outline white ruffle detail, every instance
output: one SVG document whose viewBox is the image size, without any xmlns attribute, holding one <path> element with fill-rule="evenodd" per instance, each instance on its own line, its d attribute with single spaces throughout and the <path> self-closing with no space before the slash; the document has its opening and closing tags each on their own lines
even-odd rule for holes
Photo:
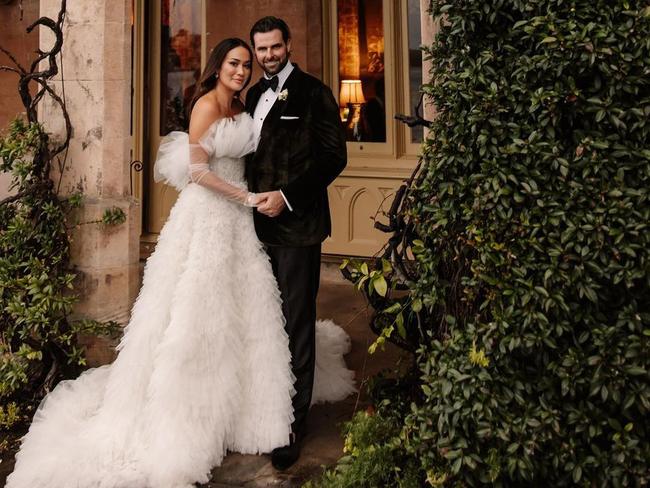
<svg viewBox="0 0 650 488">
<path fill-rule="evenodd" d="M 186 488 L 208 481 L 211 469 L 220 464 L 227 450 L 245 453 L 264 453 L 287 443 L 293 416 L 291 398 L 294 393 L 288 339 L 284 326 L 280 295 L 268 258 L 255 233 L 251 209 L 232 202 L 197 184 L 187 184 L 180 194 L 159 237 L 155 251 L 146 262 L 142 287 L 112 364 L 84 372 L 77 380 L 61 382 L 42 402 L 20 447 L 14 472 L 8 477 L 6 488 Z M 346 369 L 341 356 L 349 349 L 349 337 L 335 324 L 318 322 L 317 331 L 317 366 L 314 401 L 339 400 L 354 390 L 353 372 Z M 211 158 L 210 165 L 231 183 L 245 188 L 243 161 L 231 156 L 244 150 L 246 138 L 238 136 L 242 144 L 236 147 L 228 142 L 229 155 Z M 179 137 L 168 154 L 180 153 L 179 147 L 188 143 Z M 230 133 L 226 130 L 214 134 L 215 145 Z M 164 177 L 178 182 L 182 179 L 168 172 Z"/>
<path fill-rule="evenodd" d="M 190 181 L 189 168 L 189 136 L 186 132 L 173 131 L 162 139 L 158 151 L 154 167 L 153 175 L 156 182 L 163 182 L 173 187 L 178 191 L 184 189 Z"/>
<path fill-rule="evenodd" d="M 256 141 L 253 128 L 253 121 L 250 115 L 244 112 L 233 117 L 221 119 L 212 124 L 201 137 L 199 142 L 206 152 L 218 158 L 224 157 L 235 158 L 240 158 L 256 150 Z"/>
<path fill-rule="evenodd" d="M 242 113 L 230 118 L 223 118 L 214 122 L 200 138 L 199 143 L 208 154 L 214 159 L 222 158 L 239 159 L 256 149 L 256 141 L 254 135 L 252 118 L 246 113 Z M 190 181 L 189 166 L 190 162 L 189 137 L 186 132 L 174 131 L 162 138 L 154 165 L 154 181 L 159 182 L 164 182 L 180 191 L 185 188 Z"/>
<path fill-rule="evenodd" d="M 341 401 L 351 394 L 357 392 L 355 385 L 355 372 L 347 368 L 343 356 L 349 353 L 351 349 L 351 340 L 346 332 L 332 321 L 333 320 L 318 320 L 316 324 L 316 360 L 314 386 L 311 404 Z"/>
</svg>

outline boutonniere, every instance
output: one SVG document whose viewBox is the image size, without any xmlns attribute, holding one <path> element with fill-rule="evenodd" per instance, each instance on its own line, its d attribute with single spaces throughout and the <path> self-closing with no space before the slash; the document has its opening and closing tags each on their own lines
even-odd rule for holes
<svg viewBox="0 0 650 488">
<path fill-rule="evenodd" d="M 280 101 L 284 101 L 287 100 L 289 94 L 288 89 L 284 89 L 278 94 L 278 98 Z"/>
</svg>

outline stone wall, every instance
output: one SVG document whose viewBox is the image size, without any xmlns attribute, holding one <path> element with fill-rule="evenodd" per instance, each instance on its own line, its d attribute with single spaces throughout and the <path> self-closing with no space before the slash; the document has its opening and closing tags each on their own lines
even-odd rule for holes
<svg viewBox="0 0 650 488">
<path fill-rule="evenodd" d="M 62 195 L 83 191 L 84 203 L 78 219 L 83 222 L 100 219 L 106 208 L 119 207 L 127 214 L 127 222 L 121 225 L 107 228 L 94 224 L 79 226 L 72 234 L 73 261 L 80 276 L 79 284 L 82 300 L 75 309 L 75 315 L 103 320 L 115 320 L 123 324 L 128 320 L 131 306 L 139 287 L 139 256 L 140 206 L 130 195 L 129 178 L 132 137 L 130 133 L 131 105 L 131 0 L 84 0 L 83 2 L 69 1 L 65 24 L 62 69 L 52 84 L 58 94 L 63 95 L 62 75 L 65 82 L 65 98 L 74 131 L 61 184 Z M 39 117 L 53 134 L 63 134 L 63 120 L 59 110 L 51 102 L 42 104 Z M 91 363 L 108 362 L 112 357 L 111 350 L 96 342 L 91 342 Z M 60 7 L 60 0 L 41 0 L 41 14 L 55 18 Z M 54 37 L 47 31 L 43 30 L 40 39 L 41 50 L 48 49 Z"/>
<path fill-rule="evenodd" d="M 2 28 L 0 32 L 0 46 L 12 53 L 17 59 L 21 65 L 27 68 L 35 57 L 35 52 L 38 47 L 38 30 L 27 35 L 26 28 L 39 17 L 39 0 L 22 0 L 22 19 L 18 0 L 5 5 L 0 5 L 0 24 Z M 6 71 L 0 71 L 0 132 L 4 130 L 8 123 L 24 110 L 17 89 L 17 75 Z M 0 172 L 0 200 L 8 195 L 8 188 L 10 180 L 9 175 Z M 14 66 L 12 62 L 4 53 L 0 52 L 0 65 Z"/>
</svg>

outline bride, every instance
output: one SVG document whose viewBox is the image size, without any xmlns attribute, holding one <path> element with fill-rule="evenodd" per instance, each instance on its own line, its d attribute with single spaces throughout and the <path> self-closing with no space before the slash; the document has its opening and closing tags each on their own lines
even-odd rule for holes
<svg viewBox="0 0 650 488">
<path fill-rule="evenodd" d="M 255 234 L 251 209 L 263 200 L 247 190 L 242 157 L 256 148 L 252 122 L 238 96 L 250 81 L 252 52 L 243 39 L 226 39 L 214 47 L 200 81 L 209 88 L 198 92 L 193 103 L 189 134 L 173 132 L 161 145 L 155 167 L 156 177 L 182 190 L 159 237 L 157 247 L 146 263 L 143 283 L 113 364 L 85 371 L 78 379 L 61 382 L 42 402 L 16 456 L 16 467 L 8 479 L 6 488 L 184 488 L 208 481 L 212 467 L 219 465 L 227 451 L 265 453 L 288 442 L 293 415 L 291 399 L 294 392 L 289 350 L 279 291 L 267 256 Z M 354 391 L 353 372 L 346 369 L 342 356 L 349 347 L 349 337 L 333 322 L 319 322 L 317 329 L 317 363 L 313 402 L 339 400 Z"/>
</svg>

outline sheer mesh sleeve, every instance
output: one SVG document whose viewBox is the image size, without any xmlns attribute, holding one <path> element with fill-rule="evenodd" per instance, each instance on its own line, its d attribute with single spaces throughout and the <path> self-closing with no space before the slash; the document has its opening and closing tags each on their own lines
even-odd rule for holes
<svg viewBox="0 0 650 488">
<path fill-rule="evenodd" d="M 189 144 L 189 168 L 190 180 L 219 194 L 232 201 L 235 201 L 245 206 L 254 207 L 257 203 L 257 195 L 246 190 L 239 188 L 228 183 L 211 171 L 208 163 L 209 159 L 209 155 L 204 147 L 199 144 Z"/>
</svg>

